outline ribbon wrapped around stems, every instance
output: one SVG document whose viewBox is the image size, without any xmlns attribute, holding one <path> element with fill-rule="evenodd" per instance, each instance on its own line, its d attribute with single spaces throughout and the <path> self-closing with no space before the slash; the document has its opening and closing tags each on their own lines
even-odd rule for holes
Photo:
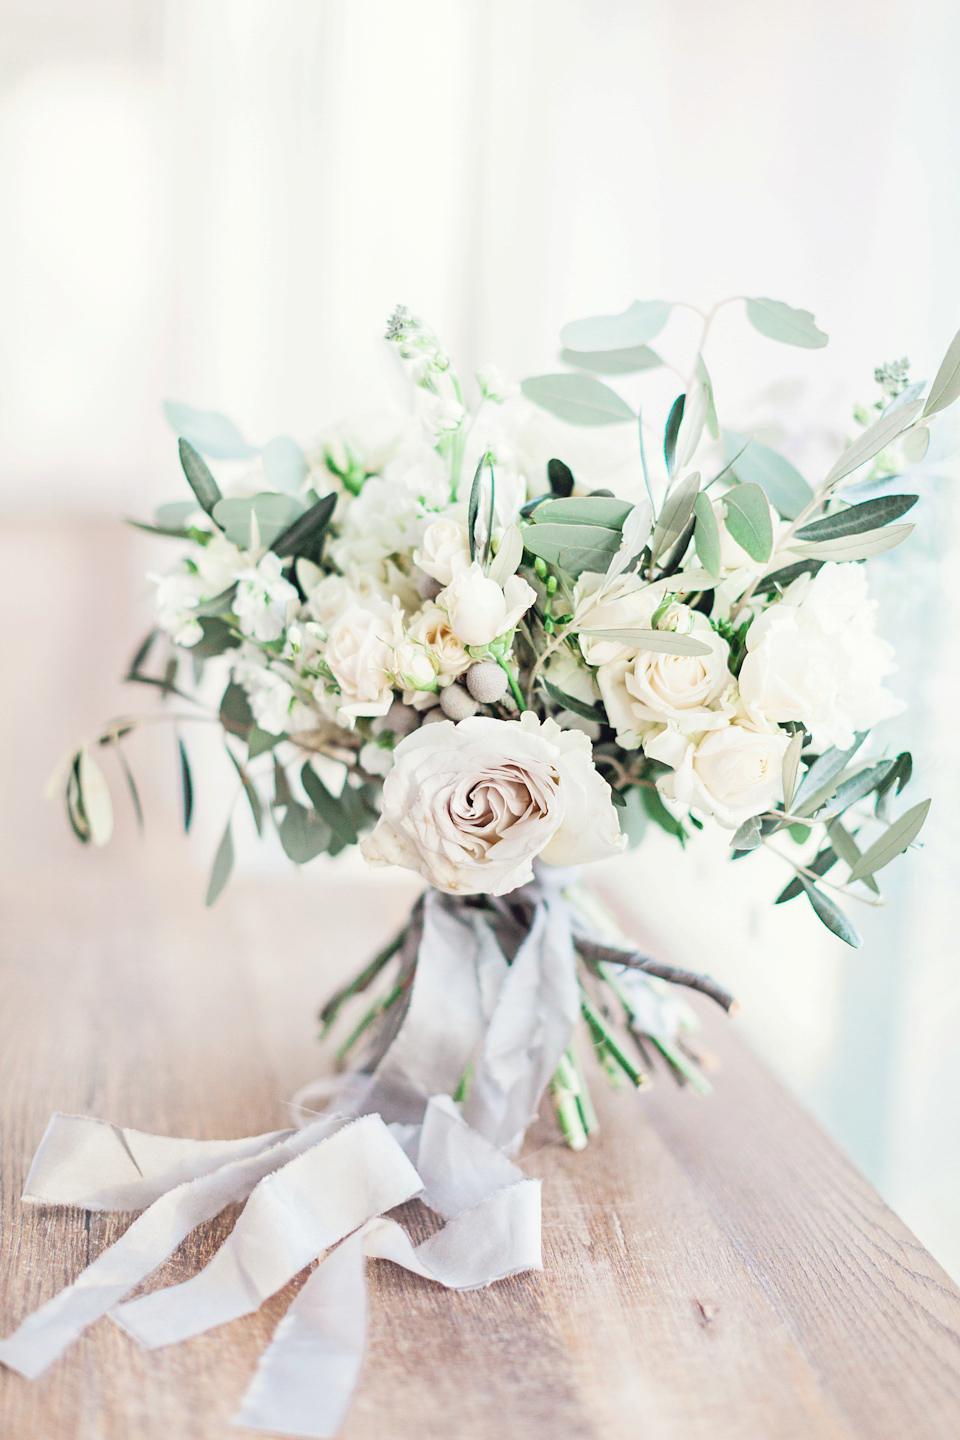
<svg viewBox="0 0 960 1440">
<path fill-rule="evenodd" d="M 629 963 L 631 956 L 599 947 L 594 931 L 562 894 L 571 872 L 543 869 L 535 882 L 484 911 L 468 900 L 427 891 L 415 909 L 400 955 L 401 995 L 384 1017 L 361 1069 L 306 1088 L 295 1099 L 304 1116 L 320 1098 L 328 1108 L 298 1128 L 232 1141 L 203 1142 L 150 1135 L 85 1117 L 54 1115 L 33 1160 L 23 1198 L 26 1203 L 143 1212 L 75 1281 L 32 1314 L 0 1346 L 0 1362 L 32 1379 L 46 1369 L 88 1325 L 106 1313 L 142 1346 L 156 1349 L 252 1312 L 322 1255 L 274 1334 L 234 1421 L 243 1427 L 302 1437 L 331 1437 L 343 1419 L 362 1362 L 366 1309 L 364 1257 L 384 1258 L 450 1289 L 475 1289 L 527 1270 L 541 1269 L 540 1182 L 526 1178 L 511 1160 L 569 1044 L 582 1007 L 573 939 Z M 168 1258 L 192 1229 L 239 1200 L 247 1203 L 233 1230 L 209 1263 L 190 1279 L 123 1303 L 125 1296 Z M 417 1247 L 386 1211 L 416 1196 L 446 1220 L 444 1226 Z M 646 1025 L 670 1029 L 651 992 Z"/>
</svg>

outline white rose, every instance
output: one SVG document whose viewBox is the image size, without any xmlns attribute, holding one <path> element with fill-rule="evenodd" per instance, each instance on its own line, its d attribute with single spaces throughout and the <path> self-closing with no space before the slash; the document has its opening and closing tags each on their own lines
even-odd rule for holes
<svg viewBox="0 0 960 1440">
<path fill-rule="evenodd" d="M 536 600 L 536 591 L 518 575 L 511 576 L 502 588 L 485 576 L 479 563 L 475 562 L 460 574 L 437 598 L 437 605 L 447 613 L 452 630 L 464 646 L 483 647 L 514 629 L 521 617 Z"/>
<path fill-rule="evenodd" d="M 304 611 L 325 628 L 329 628 L 348 606 L 357 604 L 360 598 L 345 576 L 330 574 L 325 576 L 308 591 Z M 303 577 L 298 566 L 298 576 L 303 584 Z"/>
<path fill-rule="evenodd" d="M 441 686 L 448 684 L 465 672 L 474 662 L 452 630 L 447 613 L 434 603 L 426 603 L 407 628 L 410 637 L 425 647 L 435 658 L 438 668 L 437 675 Z"/>
<path fill-rule="evenodd" d="M 428 525 L 419 549 L 413 552 L 414 563 L 442 586 L 448 586 L 456 576 L 468 569 L 471 563 L 469 548 L 467 526 L 448 518 L 440 518 Z"/>
<path fill-rule="evenodd" d="M 351 727 L 356 717 L 385 715 L 393 702 L 393 665 L 395 648 L 403 639 L 401 613 L 383 602 L 372 602 L 369 607 L 350 606 L 339 618 L 329 632 L 324 658 L 339 688 L 340 698 L 336 705 L 336 720 Z"/>
<path fill-rule="evenodd" d="M 450 894 L 507 893 L 532 879 L 532 861 L 539 855 L 549 864 L 574 865 L 621 852 L 625 845 L 607 784 L 594 768 L 590 743 L 580 731 L 563 731 L 550 719 L 541 724 L 530 711 L 509 723 L 485 717 L 428 725 L 405 738 L 394 750 L 394 767 L 384 781 L 380 821 L 360 849 L 370 864 L 396 864 L 418 871 L 435 887 Z"/>
<path fill-rule="evenodd" d="M 881 678 L 895 670 L 892 647 L 874 634 L 876 602 L 869 599 L 866 575 L 862 566 L 852 562 L 825 564 L 816 577 L 802 576 L 788 588 L 781 600 L 760 613 L 746 634 L 747 654 L 739 676 L 740 694 L 749 708 L 773 722 L 802 721 L 817 747 L 850 747 L 855 734 L 899 712 L 905 707 L 881 683 Z"/>
<path fill-rule="evenodd" d="M 393 668 L 397 684 L 407 691 L 436 690 L 438 667 L 434 657 L 426 648 L 410 639 L 406 639 L 399 644 L 394 651 Z"/>
<path fill-rule="evenodd" d="M 673 722 L 685 733 L 723 726 L 733 711 L 732 699 L 733 679 L 728 669 L 728 644 L 712 630 L 704 616 L 687 611 L 683 621 L 690 619 L 692 636 L 709 648 L 709 654 L 692 656 L 645 650 L 598 667 L 597 681 L 610 722 L 617 731 L 620 744 L 636 749 L 636 738 L 647 733 L 652 726 Z"/>
<path fill-rule="evenodd" d="M 772 808 L 780 792 L 783 758 L 790 736 L 769 726 L 759 730 L 748 723 L 732 723 L 721 729 L 708 732 L 698 740 L 683 735 L 673 726 L 645 744 L 646 754 L 676 768 L 659 780 L 658 787 L 664 795 L 714 816 L 724 828 L 737 829 L 746 819 Z"/>
</svg>

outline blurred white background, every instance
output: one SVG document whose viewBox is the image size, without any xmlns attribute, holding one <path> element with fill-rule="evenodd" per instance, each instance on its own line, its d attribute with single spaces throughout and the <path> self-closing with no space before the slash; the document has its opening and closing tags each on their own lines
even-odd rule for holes
<svg viewBox="0 0 960 1440">
<path fill-rule="evenodd" d="M 960 319 L 960 9 L 954 0 L 682 0 L 84 0 L 6 0 L 0 14 L 0 506 L 7 516 L 138 513 L 180 493 L 174 446 L 160 414 L 164 395 L 227 411 L 255 441 L 286 431 L 307 442 L 335 418 L 375 408 L 390 396 L 382 323 L 398 299 L 429 320 L 467 373 L 492 357 L 514 378 L 553 367 L 559 325 L 580 315 L 624 309 L 634 298 L 688 299 L 703 306 L 734 292 L 770 295 L 813 310 L 832 340 L 826 352 L 789 350 L 758 338 L 732 306 L 717 324 L 708 357 L 726 422 L 779 424 L 786 450 L 810 471 L 843 442 L 853 400 L 872 401 L 874 365 L 908 354 L 915 378 L 930 378 Z M 831 939 L 800 902 L 773 911 L 768 903 L 784 879 L 766 855 L 730 867 L 719 836 L 681 854 L 658 836 L 613 869 L 610 882 L 648 893 L 649 924 L 669 948 L 738 989 L 745 1032 L 948 1268 L 960 1275 L 960 957 L 957 953 L 959 622 L 956 482 L 930 480 L 918 534 L 874 571 L 911 711 L 886 736 L 913 744 L 919 763 L 914 799 L 935 795 L 924 846 L 889 872 L 890 906 L 857 918 L 867 942 L 857 954 Z M 682 350 L 689 339 L 678 319 L 662 340 Z"/>
</svg>

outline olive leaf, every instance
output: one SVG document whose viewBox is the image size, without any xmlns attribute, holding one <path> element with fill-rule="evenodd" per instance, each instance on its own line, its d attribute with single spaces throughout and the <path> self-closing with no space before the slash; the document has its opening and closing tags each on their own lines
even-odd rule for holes
<svg viewBox="0 0 960 1440">
<path fill-rule="evenodd" d="M 913 532 L 915 527 L 912 523 L 903 525 L 889 525 L 859 534 L 842 536 L 818 542 L 792 542 L 785 547 L 786 551 L 812 559 L 838 562 L 863 560 L 888 551 L 900 544 Z"/>
<path fill-rule="evenodd" d="M 552 458 L 548 461 L 547 468 L 548 481 L 551 493 L 558 498 L 565 498 L 571 496 L 574 488 L 575 480 L 572 470 L 559 458 Z"/>
<path fill-rule="evenodd" d="M 823 484 L 823 488 L 831 488 L 853 471 L 870 460 L 912 423 L 922 408 L 923 402 L 919 399 L 883 415 L 843 452 L 829 472 Z"/>
<path fill-rule="evenodd" d="M 561 343 L 566 348 L 579 352 L 615 351 L 643 344 L 652 339 L 663 329 L 673 306 L 669 302 L 655 301 L 635 301 L 626 311 L 616 315 L 591 317 L 566 324 L 560 332 Z"/>
<path fill-rule="evenodd" d="M 685 407 L 686 394 L 680 394 L 674 401 L 667 418 L 664 435 L 664 455 L 669 478 L 672 478 L 676 468 L 676 450 L 678 437 Z"/>
<path fill-rule="evenodd" d="M 102 848 L 111 838 L 114 821 L 112 802 L 109 787 L 102 772 L 87 750 L 83 748 L 79 755 L 78 777 L 83 810 L 89 827 L 90 837 L 95 847 Z"/>
<path fill-rule="evenodd" d="M 798 770 L 805 737 L 803 730 L 798 730 L 791 738 L 785 751 L 782 766 L 783 809 L 789 813 L 791 804 L 795 793 Z"/>
<path fill-rule="evenodd" d="M 222 499 L 219 487 L 207 465 L 199 453 L 185 438 L 181 437 L 178 443 L 181 464 L 185 475 L 202 509 L 213 518 L 213 508 Z"/>
<path fill-rule="evenodd" d="M 919 496 L 906 494 L 885 496 L 854 505 L 804 525 L 795 532 L 795 539 L 820 542 L 846 536 L 854 536 L 875 530 L 900 517 L 915 505 Z"/>
<path fill-rule="evenodd" d="M 269 548 L 282 558 L 293 556 L 309 560 L 319 555 L 320 546 L 336 507 L 337 495 L 332 493 L 323 497 L 298 517 L 274 539 Z"/>
<path fill-rule="evenodd" d="M 655 525 L 651 545 L 653 561 L 679 538 L 694 511 L 695 502 L 700 491 L 700 473 L 694 471 L 673 486 L 665 498 Z"/>
<path fill-rule="evenodd" d="M 811 815 L 832 793 L 832 783 L 867 738 L 868 731 L 856 732 L 852 746 L 842 750 L 834 746 L 822 754 L 809 768 L 793 800 L 793 813 L 801 818 Z"/>
<path fill-rule="evenodd" d="M 559 705 L 570 712 L 588 720 L 601 724 L 605 722 L 605 714 L 601 707 L 589 704 L 567 693 L 544 678 L 541 683 L 549 696 Z"/>
<path fill-rule="evenodd" d="M 189 834 L 193 814 L 194 790 L 190 765 L 186 749 L 182 739 L 178 735 L 178 752 L 180 771 L 183 821 L 184 831 Z"/>
<path fill-rule="evenodd" d="M 923 411 L 924 417 L 935 414 L 952 404 L 960 394 L 960 330 L 951 342 L 936 375 Z"/>
<path fill-rule="evenodd" d="M 829 930 L 853 948 L 859 948 L 862 943 L 862 938 L 839 906 L 814 885 L 805 875 L 798 878 L 816 915 Z"/>
<path fill-rule="evenodd" d="M 723 498 L 726 509 L 725 524 L 731 536 L 751 558 L 760 563 L 765 562 L 770 556 L 773 546 L 773 531 L 769 503 L 763 489 L 756 483 L 739 484 L 726 493 Z"/>
<path fill-rule="evenodd" d="M 694 639 L 692 635 L 680 634 L 675 632 L 636 628 L 604 628 L 600 629 L 582 629 L 578 633 L 594 638 L 603 639 L 641 650 L 684 655 L 707 655 L 711 653 L 708 646 Z"/>
<path fill-rule="evenodd" d="M 931 803 L 929 799 L 913 807 L 890 825 L 885 834 L 866 850 L 851 871 L 851 881 L 865 878 L 888 864 L 911 845 L 919 834 L 925 822 Z"/>
</svg>

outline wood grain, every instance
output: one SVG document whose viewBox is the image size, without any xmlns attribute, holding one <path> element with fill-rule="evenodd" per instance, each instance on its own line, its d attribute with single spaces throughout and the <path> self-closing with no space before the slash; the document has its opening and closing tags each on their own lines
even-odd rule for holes
<svg viewBox="0 0 960 1440">
<path fill-rule="evenodd" d="M 730 1024 L 702 1004 L 707 1041 L 722 1061 L 714 1096 L 705 1102 L 661 1077 L 650 1093 L 612 1092 L 592 1074 L 602 1132 L 581 1156 L 565 1150 L 546 1117 L 531 1132 L 522 1164 L 543 1180 L 545 1269 L 472 1294 L 454 1295 L 383 1262 L 372 1262 L 370 1352 L 343 1440 L 725 1440 L 944 1440 L 960 1433 L 960 1292 L 852 1166 L 745 1049 Z M 312 1021 L 319 1000 L 397 925 L 418 887 L 404 874 L 364 881 L 347 866 L 237 879 L 212 913 L 202 908 L 203 874 L 177 833 L 175 808 L 156 785 L 144 785 L 151 826 L 142 845 L 124 819 L 112 849 L 82 853 L 66 833 L 59 810 L 36 798 L 52 762 L 75 735 L 138 698 L 116 692 L 114 678 L 138 634 L 130 609 L 143 557 L 141 543 L 110 527 L 65 527 L 0 533 L 0 599 L 7 637 L 0 694 L 4 826 L 0 827 L 0 1327 L 3 1333 L 70 1279 L 125 1227 L 127 1218 L 24 1209 L 18 1198 L 32 1153 L 52 1109 L 95 1114 L 151 1130 L 206 1138 L 251 1133 L 283 1124 L 285 1098 L 322 1068 Z M 142 1353 L 108 1321 L 100 1321 L 37 1383 L 0 1369 L 0 1435 L 21 1440 L 227 1440 L 230 1416 L 299 1279 L 255 1315 L 164 1351 Z M 209 1258 L 236 1217 L 229 1213 L 194 1233 L 150 1285 L 186 1277 Z M 41 554 L 56 559 L 49 586 L 30 589 Z M 412 1231 L 425 1233 L 431 1219 L 416 1203 L 403 1212 Z"/>
</svg>

